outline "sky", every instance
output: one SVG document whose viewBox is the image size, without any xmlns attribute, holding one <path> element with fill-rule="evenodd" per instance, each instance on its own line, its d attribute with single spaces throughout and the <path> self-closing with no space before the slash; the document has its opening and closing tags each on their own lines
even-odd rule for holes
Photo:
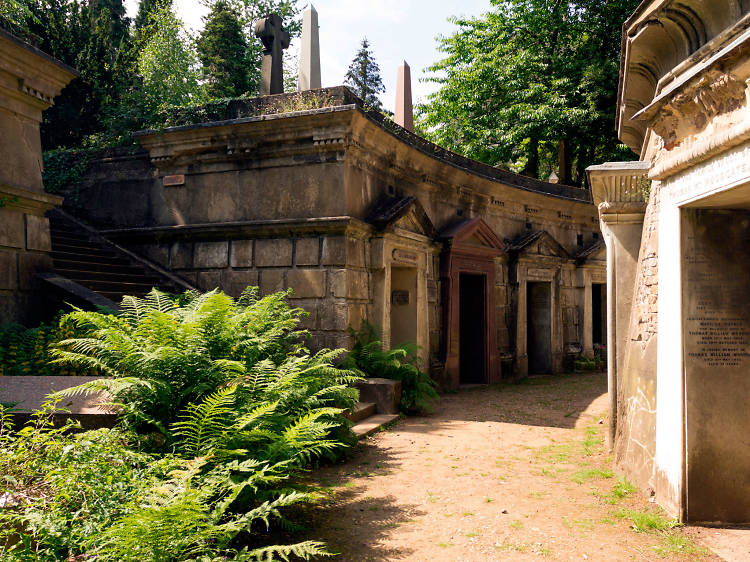
<svg viewBox="0 0 750 562">
<path fill-rule="evenodd" d="M 402 61 L 406 60 L 411 68 L 413 97 L 416 104 L 437 88 L 436 84 L 420 82 L 425 68 L 444 57 L 438 50 L 437 36 L 451 34 L 456 27 L 447 20 L 452 16 L 474 16 L 483 14 L 491 8 L 489 0 L 366 0 L 315 0 L 313 4 L 319 15 L 322 83 L 324 87 L 343 84 L 346 71 L 358 48 L 362 38 L 367 37 L 376 61 L 379 65 L 386 92 L 380 98 L 387 109 L 394 110 L 397 72 Z M 196 0 L 175 0 L 174 5 L 178 14 L 188 27 L 197 33 L 203 27 L 202 18 L 208 10 Z M 124 0 L 128 15 L 134 17 L 137 11 L 138 0 Z M 294 53 L 299 49 L 298 40 L 289 47 Z M 300 0 L 300 6 L 307 6 L 306 0 Z"/>
</svg>

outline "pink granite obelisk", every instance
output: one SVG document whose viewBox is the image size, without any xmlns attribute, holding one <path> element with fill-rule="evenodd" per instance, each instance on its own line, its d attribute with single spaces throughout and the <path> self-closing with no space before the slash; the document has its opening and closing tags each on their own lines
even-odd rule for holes
<svg viewBox="0 0 750 562">
<path fill-rule="evenodd" d="M 398 71 L 396 102 L 394 120 L 399 125 L 412 132 L 414 131 L 413 107 L 412 100 L 411 77 L 410 68 L 405 60 Z"/>
</svg>

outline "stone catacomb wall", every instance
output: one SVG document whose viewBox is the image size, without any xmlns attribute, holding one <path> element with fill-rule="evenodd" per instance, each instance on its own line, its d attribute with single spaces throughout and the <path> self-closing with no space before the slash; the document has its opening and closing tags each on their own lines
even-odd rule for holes
<svg viewBox="0 0 750 562">
<path fill-rule="evenodd" d="M 321 93 L 332 106 L 302 111 L 259 115 L 251 103 L 246 116 L 237 107 L 232 120 L 139 133 L 140 152 L 109 151 L 94 161 L 78 190 L 83 207 L 76 212 L 103 230 L 107 237 L 170 269 L 202 288 L 220 287 L 235 295 L 247 285 L 258 284 L 263 292 L 293 288 L 295 302 L 311 312 L 306 322 L 314 337 L 313 345 L 349 346 L 348 328 L 365 320 L 382 328 L 386 344 L 408 332 L 422 349 L 422 360 L 439 379 L 445 374 L 446 343 L 444 293 L 440 271 L 449 245 L 443 235 L 456 226 L 480 217 L 503 246 L 534 233 L 547 237 L 558 254 L 542 254 L 538 245 L 523 256 L 523 271 L 544 270 L 555 286 L 554 318 L 555 372 L 560 372 L 565 349 L 582 349 L 581 320 L 587 313 L 583 288 L 577 285 L 577 267 L 605 272 L 601 254 L 584 252 L 598 242 L 598 218 L 587 192 L 519 176 L 452 154 L 369 112 L 346 89 L 334 88 Z M 526 327 L 518 325 L 520 281 L 511 273 L 521 255 L 505 252 L 494 258 L 494 307 L 492 359 L 525 376 L 527 367 L 516 346 L 525 345 Z M 461 381 L 449 376 L 440 381 L 453 388 Z M 414 323 L 400 321 L 405 311 L 417 318 Z M 478 239 L 471 242 L 481 249 L 487 243 Z"/>
<path fill-rule="evenodd" d="M 49 224 L 44 212 L 63 201 L 59 198 L 44 193 L 42 186 L 42 153 L 39 129 L 43 110 L 51 106 L 54 98 L 75 75 L 73 70 L 0 30 L 0 151 L 3 161 L 0 171 L 0 322 L 16 321 L 31 323 L 38 321 L 44 313 L 40 308 L 40 295 L 34 295 L 34 273 L 51 267 Z"/>
<path fill-rule="evenodd" d="M 750 275 L 745 258 L 750 205 L 749 81 L 750 77 L 750 4 L 737 0 L 719 0 L 710 3 L 688 0 L 681 2 L 643 3 L 625 26 L 618 126 L 621 139 L 641 156 L 641 169 L 651 182 L 650 200 L 639 213 L 602 187 L 597 197 L 608 250 L 608 277 L 617 276 L 617 304 L 610 307 L 610 325 L 616 328 L 614 351 L 618 357 L 610 370 L 615 460 L 639 486 L 656 494 L 656 501 L 683 521 L 750 522 L 750 486 L 746 475 L 750 449 L 744 437 L 750 428 L 743 404 L 747 395 L 747 288 Z M 605 184 L 604 178 L 610 171 L 623 186 L 634 168 L 612 163 L 591 169 L 592 183 Z M 620 259 L 625 252 L 636 259 Z"/>
</svg>

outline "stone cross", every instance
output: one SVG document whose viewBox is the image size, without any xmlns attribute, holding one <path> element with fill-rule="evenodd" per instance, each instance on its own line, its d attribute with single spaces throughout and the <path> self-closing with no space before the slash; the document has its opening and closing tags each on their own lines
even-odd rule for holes
<svg viewBox="0 0 750 562">
<path fill-rule="evenodd" d="M 284 92 L 283 75 L 283 50 L 289 47 L 290 41 L 289 33 L 283 29 L 283 20 L 276 14 L 272 14 L 255 22 L 255 34 L 264 44 L 260 91 L 260 95 L 279 94 Z"/>
<path fill-rule="evenodd" d="M 414 126 L 412 96 L 410 67 L 405 60 L 398 71 L 396 102 L 394 120 L 397 124 L 412 132 L 414 131 Z"/>
<path fill-rule="evenodd" d="M 318 14 L 313 5 L 311 3 L 304 12 L 303 16 L 302 39 L 299 69 L 298 90 L 302 91 L 321 88 L 320 50 L 319 41 L 319 35 Z"/>
</svg>

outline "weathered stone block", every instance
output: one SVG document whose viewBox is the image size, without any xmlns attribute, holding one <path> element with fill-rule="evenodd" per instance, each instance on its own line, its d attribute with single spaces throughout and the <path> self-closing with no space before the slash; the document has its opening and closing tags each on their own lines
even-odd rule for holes
<svg viewBox="0 0 750 562">
<path fill-rule="evenodd" d="M 318 265 L 320 260 L 320 245 L 319 238 L 304 238 L 296 241 L 296 265 L 301 266 Z"/>
<path fill-rule="evenodd" d="M 377 378 L 369 378 L 359 382 L 354 385 L 360 392 L 360 402 L 371 402 L 376 404 L 378 414 L 395 414 L 399 413 L 399 409 L 402 391 L 401 382 L 389 379 Z"/>
<path fill-rule="evenodd" d="M 367 272 L 354 271 L 350 270 L 341 269 L 329 271 L 330 285 L 329 291 L 331 296 L 338 298 L 354 298 L 361 299 L 368 298 L 369 291 L 368 282 L 368 276 Z"/>
<path fill-rule="evenodd" d="M 23 213 L 14 209 L 0 208 L 0 246 L 16 248 L 24 248 L 25 244 L 25 236 L 24 217 Z"/>
<path fill-rule="evenodd" d="M 284 270 L 265 270 L 260 273 L 260 289 L 262 294 L 265 295 L 284 290 Z"/>
<path fill-rule="evenodd" d="M 257 271 L 243 271 L 231 270 L 224 273 L 222 286 L 225 292 L 230 295 L 238 298 L 244 290 L 249 286 L 258 286 L 259 282 L 259 275 Z"/>
<path fill-rule="evenodd" d="M 365 267 L 365 258 L 364 243 L 362 240 L 353 238 L 347 238 L 347 249 L 346 264 L 358 267 Z"/>
<path fill-rule="evenodd" d="M 287 277 L 287 281 L 288 287 L 294 290 L 294 294 L 292 298 L 322 298 L 325 293 L 325 271 L 321 270 L 305 269 L 293 269 L 288 272 Z"/>
<path fill-rule="evenodd" d="M 186 242 L 175 242 L 170 249 L 170 269 L 184 269 L 191 268 L 193 263 L 193 244 Z"/>
<path fill-rule="evenodd" d="M 235 240 L 231 242 L 231 266 L 234 268 L 239 268 L 252 267 L 253 263 L 253 248 L 254 240 Z"/>
<path fill-rule="evenodd" d="M 337 330 L 344 331 L 348 328 L 348 306 L 345 304 L 338 303 L 322 304 L 319 310 L 320 320 L 320 327 L 322 330 L 333 331 Z"/>
<path fill-rule="evenodd" d="M 228 266 L 228 241 L 221 241 L 219 242 L 200 242 L 195 244 L 194 257 L 194 267 L 199 268 L 223 268 Z"/>
<path fill-rule="evenodd" d="M 39 271 L 48 270 L 52 270 L 52 259 L 48 254 L 26 253 L 22 253 L 18 255 L 18 285 L 21 290 L 31 290 L 32 288 L 34 274 Z"/>
<path fill-rule="evenodd" d="M 26 214 L 26 248 L 29 250 L 34 250 L 47 252 L 51 251 L 51 245 L 49 221 L 46 217 Z"/>
<path fill-rule="evenodd" d="M 0 289 L 9 290 L 17 289 L 17 262 L 16 253 L 4 251 L 5 252 L 0 252 Z"/>
<path fill-rule="evenodd" d="M 168 268 L 169 260 L 169 246 L 158 244 L 153 244 L 145 247 L 144 254 L 147 259 L 160 265 Z"/>
<path fill-rule="evenodd" d="M 292 241 L 287 239 L 256 240 L 256 253 L 255 258 L 257 267 L 276 267 L 291 266 L 292 262 Z"/>
<path fill-rule="evenodd" d="M 301 326 L 307 330 L 314 330 L 318 329 L 318 306 L 320 301 L 316 300 L 308 300 L 306 301 L 299 301 L 295 302 L 295 306 L 303 308 L 307 314 L 302 318 L 300 320 Z"/>
<path fill-rule="evenodd" d="M 330 296 L 337 298 L 347 298 L 349 295 L 349 283 L 348 270 L 344 269 L 340 269 L 336 270 L 329 270 L 328 274 L 329 278 L 329 290 Z"/>
<path fill-rule="evenodd" d="M 322 254 L 322 261 L 323 265 L 346 265 L 347 261 L 347 241 L 345 237 L 328 237 L 323 239 Z"/>
<path fill-rule="evenodd" d="M 203 271 L 198 273 L 197 279 L 197 283 L 200 288 L 205 291 L 209 291 L 214 289 L 221 288 L 221 271 Z"/>
</svg>

